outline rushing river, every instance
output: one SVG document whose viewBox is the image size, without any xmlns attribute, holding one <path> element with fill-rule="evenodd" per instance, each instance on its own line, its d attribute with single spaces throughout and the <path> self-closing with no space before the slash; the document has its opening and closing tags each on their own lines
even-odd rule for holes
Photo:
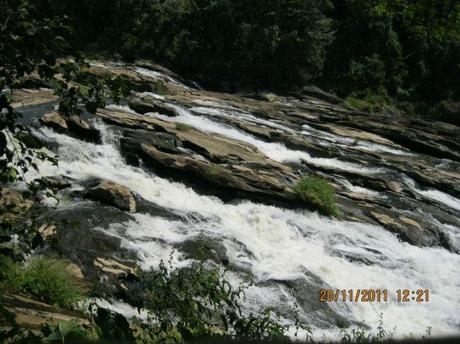
<svg viewBox="0 0 460 344">
<path fill-rule="evenodd" d="M 348 289 L 388 289 L 388 301 L 363 303 L 337 302 L 329 305 L 333 312 L 357 324 L 364 323 L 375 330 L 383 313 L 383 326 L 388 330 L 395 328 L 397 336 L 423 336 L 429 327 L 433 336 L 460 334 L 460 256 L 440 247 L 424 248 L 411 245 L 398 239 L 395 235 L 378 226 L 327 218 L 306 210 L 291 210 L 245 201 L 226 203 L 215 197 L 202 195 L 181 183 L 161 178 L 145 168 L 128 165 L 119 150 L 120 131 L 96 119 L 94 123 L 103 135 L 103 144 L 98 145 L 81 141 L 46 128 L 37 129 L 37 135 L 47 141 L 56 143 L 59 167 L 41 164 L 41 175 L 64 175 L 75 179 L 73 189 L 82 189 L 79 183 L 93 177 L 108 179 L 125 186 L 149 201 L 184 215 L 183 220 L 170 220 L 145 213 L 135 213 L 131 222 L 113 224 L 109 229 L 98 229 L 121 238 L 124 246 L 136 253 L 142 268 L 156 267 L 161 260 L 167 260 L 173 251 L 173 260 L 178 267 L 190 264 L 176 248 L 177 244 L 198 236 L 218 238 L 225 246 L 232 268 L 226 275 L 236 285 L 243 282 L 248 284 L 244 304 L 247 311 L 270 307 L 279 312 L 287 321 L 292 320 L 292 308 L 295 303 L 301 304 L 300 317 L 313 325 L 315 337 L 334 337 L 340 332 L 335 323 L 329 321 L 324 307 L 318 304 L 319 288 Z M 288 132 L 293 129 L 274 122 L 257 118 L 224 104 L 204 102 L 188 109 L 175 104 L 170 104 L 180 113 L 178 117 L 169 117 L 153 114 L 165 120 L 184 123 L 211 134 L 217 134 L 252 144 L 269 157 L 277 162 L 307 161 L 314 165 L 337 168 L 364 174 L 385 173 L 386 169 L 380 166 L 366 166 L 333 158 L 316 158 L 304 151 L 287 149 L 282 143 L 266 142 L 218 120 L 226 116 L 239 116 L 242 120 L 271 127 Z M 458 211 L 460 207 L 459 200 L 438 190 L 419 190 L 411 178 L 403 176 L 404 182 L 422 197 L 426 197 Z M 422 288 L 430 290 L 430 302 L 397 302 L 396 290 L 407 288 L 413 290 Z M 347 139 L 321 132 L 303 125 L 303 135 L 320 139 L 326 144 L 351 145 Z M 391 154 L 408 155 L 413 153 L 377 144 L 363 141 L 357 143 L 361 149 L 384 151 Z M 285 281 L 304 281 L 312 290 L 292 293 Z M 460 229 L 454 226 L 443 225 L 444 230 L 458 243 Z M 349 188 L 379 196 L 379 192 L 353 186 L 344 179 L 343 184 Z M 64 201 L 59 207 L 72 207 Z"/>
</svg>

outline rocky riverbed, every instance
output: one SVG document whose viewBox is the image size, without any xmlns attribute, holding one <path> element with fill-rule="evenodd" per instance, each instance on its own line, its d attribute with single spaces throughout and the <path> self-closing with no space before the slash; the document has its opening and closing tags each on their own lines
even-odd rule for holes
<svg viewBox="0 0 460 344">
<path fill-rule="evenodd" d="M 293 319 L 292 305 L 299 304 L 301 318 L 311 324 L 317 336 L 337 334 L 339 327 L 354 324 L 377 325 L 382 312 L 385 328 L 396 326 L 398 335 L 423 335 L 429 325 L 435 334 L 459 334 L 460 298 L 458 294 L 460 266 L 460 127 L 445 123 L 405 117 L 400 115 L 363 113 L 345 107 L 340 99 L 311 87 L 296 96 L 279 96 L 271 93 L 227 94 L 207 91 L 158 65 L 142 62 L 137 64 L 93 63 L 90 69 L 97 75 L 109 73 L 128 77 L 134 90 L 122 105 L 111 105 L 90 118 L 62 118 L 54 110 L 56 100 L 46 85 L 37 80 L 28 83 L 36 88 L 17 91 L 14 104 L 34 126 L 34 143 L 45 146 L 60 158 L 58 167 L 42 163 L 40 176 L 31 172 L 28 179 L 41 178 L 41 182 L 59 191 L 60 203 L 55 207 L 52 199 L 43 197 L 41 223 L 53 239 L 46 249 L 72 259 L 88 279 L 107 279 L 107 299 L 123 298 L 123 288 L 137 268 L 148 269 L 171 256 L 176 266 L 185 266 L 195 259 L 204 259 L 226 268 L 233 284 L 248 283 L 245 306 L 248 311 L 271 307 L 288 321 Z M 299 201 L 292 187 L 303 175 L 318 175 L 328 180 L 335 190 L 340 216 L 332 219 L 318 214 L 313 206 Z M 392 294 L 390 302 L 362 304 L 318 302 L 320 288 L 346 289 L 385 288 Z M 397 304 L 395 290 L 404 288 L 429 288 L 433 299 L 427 304 Z M 1 202 L 17 204 L 20 194 L 4 189 Z M 10 213 L 19 220 L 34 205 L 28 204 Z"/>
</svg>

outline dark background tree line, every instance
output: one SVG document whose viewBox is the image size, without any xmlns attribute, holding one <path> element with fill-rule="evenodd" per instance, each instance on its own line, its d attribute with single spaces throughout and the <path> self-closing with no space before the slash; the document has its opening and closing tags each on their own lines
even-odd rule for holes
<svg viewBox="0 0 460 344">
<path fill-rule="evenodd" d="M 260 88 L 285 91 L 310 83 L 316 84 L 343 97 L 351 96 L 361 99 L 376 99 L 396 103 L 409 112 L 424 112 L 444 101 L 458 99 L 460 92 L 460 2 L 452 0 L 205 0 L 40 0 L 42 11 L 50 15 L 68 15 L 73 22 L 76 32 L 74 44 L 83 50 L 110 55 L 117 54 L 126 60 L 138 58 L 150 58 L 202 83 L 206 86 L 233 91 Z"/>
</svg>

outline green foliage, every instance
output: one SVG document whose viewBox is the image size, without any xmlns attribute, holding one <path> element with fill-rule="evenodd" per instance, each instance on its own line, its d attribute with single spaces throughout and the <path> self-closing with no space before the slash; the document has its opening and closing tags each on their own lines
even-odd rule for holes
<svg viewBox="0 0 460 344">
<path fill-rule="evenodd" d="M 79 325 L 73 321 L 61 321 L 54 327 L 47 325 L 41 330 L 44 336 L 44 341 L 47 343 L 53 343 L 57 342 L 61 343 L 65 343 L 66 340 L 81 340 L 87 338 L 87 332 Z"/>
<path fill-rule="evenodd" d="M 381 313 L 379 317 L 380 317 L 379 322 L 376 333 L 374 334 L 367 333 L 365 330 L 357 328 L 351 330 L 350 332 L 344 328 L 341 332 L 342 337 L 341 339 L 341 343 L 346 344 L 362 344 L 377 343 L 388 342 L 392 340 L 395 333 L 396 329 L 386 331 L 383 325 L 383 313 Z"/>
<path fill-rule="evenodd" d="M 183 123 L 176 123 L 175 128 L 176 129 L 180 131 L 186 131 L 191 129 L 192 127 L 190 125 Z"/>
<path fill-rule="evenodd" d="M 24 279 L 23 272 L 19 267 L 17 263 L 14 262 L 11 258 L 1 255 L 0 256 L 0 281 L 2 288 L 6 288 L 14 290 L 20 290 Z"/>
<path fill-rule="evenodd" d="M 0 92 L 0 183 L 11 183 L 18 180 L 26 182 L 30 190 L 35 192 L 43 187 L 29 183 L 23 176 L 31 168 L 38 170 L 37 161 L 42 160 L 57 164 L 57 160 L 39 149 L 30 146 L 30 129 L 26 126 L 16 123 L 20 115 L 10 104 L 9 97 L 3 89 L 8 88 L 11 94 L 19 79 L 35 72 L 43 79 L 48 81 L 53 86 L 55 94 L 59 96 L 59 113 L 68 116 L 81 114 L 83 108 L 90 113 L 95 113 L 96 109 L 105 106 L 106 98 L 110 97 L 116 102 L 128 92 L 127 82 L 120 77 L 108 76 L 95 76 L 88 72 L 88 66 L 76 51 L 68 45 L 72 29 L 67 25 L 66 17 L 58 16 L 51 16 L 47 13 L 42 12 L 41 3 L 24 0 L 0 0 L 0 11 L 5 21 L 0 23 Z M 71 53 L 76 57 L 75 61 L 58 59 Z M 47 189 L 48 194 L 53 194 Z"/>
<path fill-rule="evenodd" d="M 321 212 L 328 215 L 338 216 L 339 212 L 336 206 L 335 201 L 334 190 L 331 185 L 329 185 L 327 181 L 322 178 L 314 176 L 306 176 L 299 180 L 293 188 L 299 199 L 307 203 L 307 204 L 315 206 Z"/>
<path fill-rule="evenodd" d="M 0 255 L 0 264 L 1 268 L 0 277 L 0 283 L 2 287 L 15 291 L 29 294 L 45 302 L 65 308 L 71 308 L 76 302 L 82 298 L 83 292 L 75 276 L 70 269 L 67 262 L 50 258 L 38 257 L 24 263 L 19 263 L 13 262 L 10 258 Z"/>
<path fill-rule="evenodd" d="M 165 84 L 162 80 L 156 80 L 154 86 L 155 92 L 160 95 L 166 95 L 168 92 L 167 88 Z"/>
<path fill-rule="evenodd" d="M 224 173 L 224 171 L 220 166 L 213 164 L 208 165 L 210 166 L 206 166 L 206 169 L 205 167 L 204 172 L 208 179 L 212 181 L 215 180 Z"/>
<path fill-rule="evenodd" d="M 243 316 L 240 307 L 240 302 L 244 291 L 240 288 L 234 289 L 218 269 L 209 270 L 200 264 L 195 264 L 188 268 L 178 269 L 169 268 L 162 262 L 157 270 L 144 273 L 138 286 L 132 290 L 131 298 L 138 307 L 147 309 L 153 325 L 152 333 L 158 338 L 175 338 L 178 342 L 184 339 L 208 336 L 215 336 L 232 335 L 237 337 L 260 338 L 270 338 L 285 337 L 285 328 L 278 323 L 268 311 L 261 315 L 255 315 Z"/>
<path fill-rule="evenodd" d="M 12 90 L 17 79 L 36 71 L 43 77 L 49 75 L 49 65 L 54 65 L 57 58 L 69 50 L 63 35 L 69 34 L 70 28 L 63 23 L 61 19 L 43 17 L 29 1 L 21 0 L 0 0 L 0 11 L 4 20 L 0 24 L 0 77 L 0 92 L 7 87 Z M 30 134 L 28 128 L 17 124 L 16 120 L 21 115 L 10 106 L 9 97 L 3 91 L 0 95 L 0 182 L 5 183 L 23 179 L 22 175 L 30 168 L 38 169 L 34 158 L 54 161 L 43 153 L 38 154 L 27 146 L 21 139 Z"/>
<path fill-rule="evenodd" d="M 329 46 L 323 76 L 319 82 L 325 87 L 344 97 L 354 93 L 354 97 L 362 99 L 371 94 L 390 97 L 398 107 L 411 114 L 424 114 L 428 112 L 431 116 L 439 101 L 460 98 L 460 87 L 458 82 L 460 75 L 460 2 L 448 0 L 433 1 L 389 0 L 353 0 L 347 1 L 335 0 L 332 16 L 336 33 L 334 42 Z"/>
<path fill-rule="evenodd" d="M 27 43 L 38 35 L 35 28 L 42 27 L 40 20 L 48 20 L 48 30 L 43 33 L 53 42 L 52 31 L 58 32 L 63 39 L 68 26 L 57 24 L 55 17 L 71 16 L 75 29 L 75 44 L 89 51 L 105 51 L 120 55 L 129 61 L 140 57 L 153 59 L 212 86 L 220 86 L 236 90 L 245 86 L 279 88 L 283 89 L 290 85 L 312 81 L 344 97 L 356 91 L 392 97 L 407 111 L 411 108 L 400 102 L 426 103 L 412 110 L 417 112 L 433 106 L 443 100 L 459 99 L 460 93 L 458 82 L 460 75 L 460 3 L 450 0 L 433 1 L 387 0 L 331 0 L 234 1 L 224 0 L 167 0 L 163 1 L 133 0 L 71 1 L 43 0 L 37 2 L 35 13 L 39 10 L 45 14 L 32 21 L 28 15 L 20 17 L 26 22 L 18 30 Z M 28 49 L 26 55 L 50 51 L 36 47 L 41 42 L 24 45 L 37 49 Z M 5 5 L 11 9 L 20 6 L 30 8 L 29 2 L 16 0 Z M 7 48 L 19 49 L 14 40 Z M 58 39 L 58 43 L 45 46 L 62 46 L 62 39 Z M 12 19 L 5 27 L 18 20 Z"/>
<path fill-rule="evenodd" d="M 393 99 L 389 97 L 384 95 L 364 93 L 358 93 L 354 92 L 346 98 L 344 104 L 350 108 L 362 111 L 373 113 L 389 112 L 394 113 L 398 113 L 399 104 L 396 104 Z"/>
<path fill-rule="evenodd" d="M 370 94 L 392 98 L 394 103 L 408 113 L 435 113 L 434 109 L 440 101 L 458 99 L 460 95 L 460 3 L 452 0 L 429 1 L 395 0 L 285 0 L 277 1 L 255 0 L 167 0 L 163 1 L 135 0 L 69 1 L 47 0 L 42 8 L 50 13 L 70 16 L 75 24 L 77 45 L 87 50 L 119 54 L 128 61 L 138 58 L 151 58 L 207 85 L 239 91 L 242 87 L 284 89 L 307 82 L 313 82 L 343 97 L 352 95 L 360 100 Z"/>
<path fill-rule="evenodd" d="M 141 57 L 150 58 L 167 65 L 182 73 L 214 86 L 224 85 L 237 87 L 247 85 L 278 87 L 304 82 L 320 74 L 324 60 L 325 48 L 332 38 L 331 21 L 326 18 L 325 12 L 330 6 L 329 1 L 317 0 L 281 0 L 277 1 L 255 0 L 251 1 L 241 0 L 171 0 L 161 1 L 108 0 L 95 2 L 73 2 L 51 1 L 57 13 L 67 14 L 76 20 L 78 43 L 89 48 L 103 49 L 120 54 L 127 60 Z"/>
<path fill-rule="evenodd" d="M 96 305 L 91 305 L 90 308 L 92 312 L 93 316 L 93 321 L 95 326 L 95 330 L 99 338 L 109 340 L 114 340 L 118 341 L 122 343 L 135 343 L 136 341 L 135 335 L 129 324 L 128 320 L 121 315 L 105 309 L 97 307 Z"/>
</svg>

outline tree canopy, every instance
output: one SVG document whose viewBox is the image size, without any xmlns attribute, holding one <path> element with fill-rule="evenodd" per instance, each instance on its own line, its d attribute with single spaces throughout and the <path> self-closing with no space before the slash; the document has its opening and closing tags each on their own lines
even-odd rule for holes
<svg viewBox="0 0 460 344">
<path fill-rule="evenodd" d="M 74 31 L 72 45 L 87 52 L 122 58 L 128 62 L 140 57 L 151 59 L 200 82 L 205 86 L 233 91 L 264 88 L 285 91 L 307 84 L 316 84 L 343 97 L 351 95 L 361 97 L 371 94 L 393 99 L 398 102 L 421 103 L 433 106 L 444 100 L 452 101 L 460 97 L 460 2 L 453 0 L 252 0 L 71 0 L 39 0 L 34 2 L 42 17 L 57 18 L 68 16 Z"/>
</svg>

